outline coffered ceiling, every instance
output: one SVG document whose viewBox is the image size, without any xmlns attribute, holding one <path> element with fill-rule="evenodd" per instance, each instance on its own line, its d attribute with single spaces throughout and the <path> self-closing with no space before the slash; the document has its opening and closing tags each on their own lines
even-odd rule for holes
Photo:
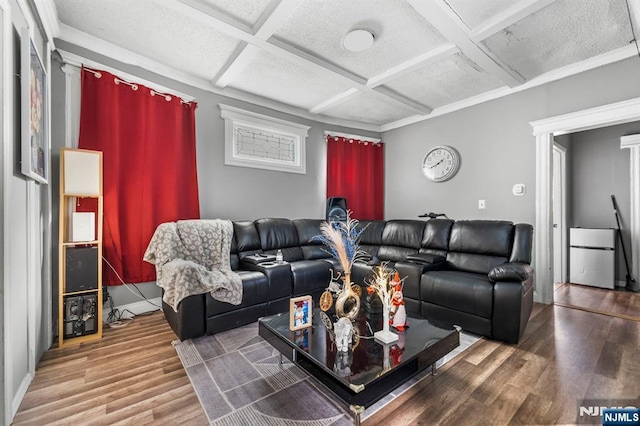
<svg viewBox="0 0 640 426">
<path fill-rule="evenodd" d="M 211 91 L 308 118 L 377 131 L 388 130 L 551 81 L 638 54 L 631 25 L 640 15 L 638 0 L 610 0 L 134 0 L 34 0 L 54 38 L 109 56 Z M 341 41 L 349 31 L 363 28 L 374 35 L 373 46 L 357 53 L 345 49 Z"/>
</svg>

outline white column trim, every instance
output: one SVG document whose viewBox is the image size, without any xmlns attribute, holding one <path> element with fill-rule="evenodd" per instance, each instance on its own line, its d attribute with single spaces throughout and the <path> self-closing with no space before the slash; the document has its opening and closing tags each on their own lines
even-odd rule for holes
<svg viewBox="0 0 640 426">
<path fill-rule="evenodd" d="M 551 134 L 547 133 L 536 136 L 536 226 L 534 236 L 534 257 L 535 278 L 534 301 L 547 304 L 553 303 L 553 233 L 552 186 L 553 171 L 552 166 L 553 138 Z"/>
<path fill-rule="evenodd" d="M 65 147 L 74 148 L 78 148 L 79 135 L 80 113 L 80 92 L 81 94 L 80 68 L 70 64 L 64 64 L 62 70 L 65 75 Z"/>
<path fill-rule="evenodd" d="M 9 217 L 10 205 L 10 187 L 8 183 L 13 169 L 12 162 L 13 126 L 14 117 L 13 110 L 13 75 L 11 62 L 13 55 L 11 8 L 8 0 L 0 0 L 0 8 L 2 12 L 2 45 L 0 49 L 0 65 L 2 69 L 2 79 L 0 86 L 3 95 L 1 100 L 2 104 L 2 152 L 1 160 L 2 162 L 0 182 L 0 206 L 2 219 L 0 235 L 0 242 L 2 246 L 0 250 L 0 274 L 0 304 L 0 318 L 2 330 L 0 334 L 0 384 L 1 388 L 0 393 L 0 424 L 11 424 L 14 414 L 12 407 L 13 383 L 12 374 L 13 359 L 7 343 L 11 341 L 10 337 L 11 331 L 8 315 L 11 297 L 10 279 L 11 275 L 10 248 L 8 242 L 10 231 Z"/>
<path fill-rule="evenodd" d="M 536 207 L 534 265 L 536 269 L 536 300 L 545 303 L 553 303 L 553 284 L 552 265 L 553 261 L 552 232 L 552 170 L 550 166 L 551 154 L 552 136 L 636 121 L 640 121 L 640 98 L 633 98 L 628 100 L 536 121 L 528 123 L 533 127 L 533 133 L 536 137 Z M 632 162 L 632 184 L 636 193 L 640 187 L 639 176 L 640 159 L 636 158 Z M 631 223 L 640 224 L 640 208 L 637 204 L 633 207 Z M 634 271 L 637 271 L 638 238 L 635 238 Z"/>
<path fill-rule="evenodd" d="M 638 280 L 638 274 L 640 271 L 640 134 L 621 137 L 621 149 L 629 149 L 630 153 L 630 218 L 629 222 L 631 239 L 631 244 L 629 256 L 631 272 L 633 277 Z"/>
</svg>

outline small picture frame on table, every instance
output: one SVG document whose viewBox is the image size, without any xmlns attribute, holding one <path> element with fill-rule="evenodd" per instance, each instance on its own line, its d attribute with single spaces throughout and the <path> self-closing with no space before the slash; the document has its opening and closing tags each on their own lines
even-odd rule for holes
<svg viewBox="0 0 640 426">
<path fill-rule="evenodd" d="M 311 296 L 303 296 L 290 299 L 290 331 L 300 330 L 312 326 L 312 306 L 313 302 Z"/>
</svg>

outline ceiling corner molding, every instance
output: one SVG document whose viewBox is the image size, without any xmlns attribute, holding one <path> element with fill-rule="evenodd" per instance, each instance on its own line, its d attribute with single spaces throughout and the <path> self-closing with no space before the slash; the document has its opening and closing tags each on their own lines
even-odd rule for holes
<svg viewBox="0 0 640 426">
<path fill-rule="evenodd" d="M 449 113 L 514 94 L 526 90 L 597 68 L 627 59 L 637 55 L 635 45 L 629 45 L 613 51 L 573 64 L 548 72 L 537 77 L 520 86 L 514 88 L 504 87 L 493 90 L 464 100 L 440 107 L 436 108 L 428 115 L 419 115 L 384 124 L 381 127 L 383 132 L 388 131 L 433 118 Z"/>
<path fill-rule="evenodd" d="M 38 14 L 42 22 L 51 50 L 55 50 L 54 38 L 58 37 L 60 33 L 60 24 L 55 5 L 51 0 L 35 0 L 35 6 Z"/>
<path fill-rule="evenodd" d="M 560 135 L 580 131 L 630 122 L 638 120 L 640 116 L 640 98 L 633 98 L 633 99 L 605 105 L 549 118 L 533 121 L 529 123 L 533 129 L 533 135 L 538 136 L 544 134 Z"/>
</svg>

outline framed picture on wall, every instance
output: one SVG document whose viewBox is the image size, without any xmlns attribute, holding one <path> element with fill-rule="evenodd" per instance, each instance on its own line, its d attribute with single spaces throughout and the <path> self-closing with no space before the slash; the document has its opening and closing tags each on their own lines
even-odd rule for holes
<svg viewBox="0 0 640 426">
<path fill-rule="evenodd" d="M 21 173 L 43 184 L 48 184 L 49 162 L 48 121 L 48 99 L 47 74 L 42 60 L 31 38 L 28 28 L 22 31 L 21 38 L 21 114 L 22 118 L 21 163 Z"/>
<path fill-rule="evenodd" d="M 311 296 L 303 296 L 290 299 L 290 330 L 294 331 L 309 327 L 312 325 L 312 305 L 313 301 Z"/>
</svg>

